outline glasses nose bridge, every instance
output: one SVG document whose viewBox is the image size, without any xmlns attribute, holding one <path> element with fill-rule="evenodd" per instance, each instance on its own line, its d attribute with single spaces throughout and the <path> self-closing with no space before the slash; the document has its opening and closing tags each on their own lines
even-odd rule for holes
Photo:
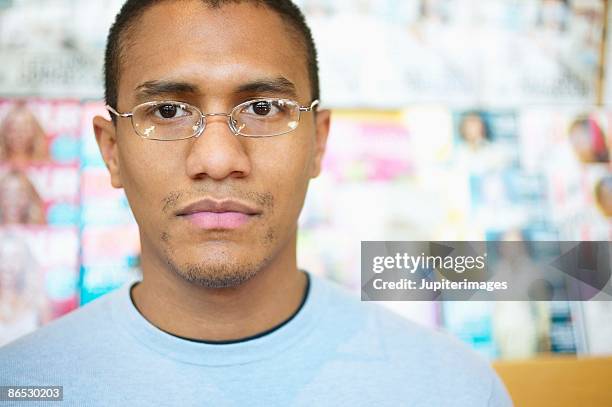
<svg viewBox="0 0 612 407">
<path fill-rule="evenodd" d="M 222 113 L 218 112 L 220 113 L 201 113 L 201 118 L 202 122 L 201 128 L 198 134 L 194 136 L 198 137 L 204 133 L 207 124 L 206 119 L 209 117 L 225 117 L 227 120 L 227 124 L 232 133 L 237 134 L 236 130 L 233 125 L 232 120 L 232 112 L 228 113 Z"/>
<path fill-rule="evenodd" d="M 202 113 L 202 117 L 207 118 L 205 117 L 223 116 L 227 117 L 231 117 L 231 113 Z"/>
</svg>

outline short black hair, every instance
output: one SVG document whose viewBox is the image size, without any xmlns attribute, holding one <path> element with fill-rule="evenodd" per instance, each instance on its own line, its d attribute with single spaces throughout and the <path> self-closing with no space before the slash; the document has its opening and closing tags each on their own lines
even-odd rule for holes
<svg viewBox="0 0 612 407">
<path fill-rule="evenodd" d="M 118 90 L 122 55 L 126 48 L 125 41 L 129 31 L 134 29 L 138 20 L 148 8 L 167 0 L 127 0 L 122 7 L 109 31 L 106 47 L 104 69 L 105 93 L 105 101 L 110 106 L 117 108 Z M 320 99 L 319 76 L 317 53 L 311 31 L 301 10 L 290 0 L 199 0 L 204 4 L 212 8 L 219 8 L 228 3 L 240 3 L 247 2 L 265 6 L 277 13 L 287 23 L 289 28 L 295 31 L 299 38 L 302 46 L 305 50 L 305 58 L 307 63 L 312 99 Z"/>
</svg>

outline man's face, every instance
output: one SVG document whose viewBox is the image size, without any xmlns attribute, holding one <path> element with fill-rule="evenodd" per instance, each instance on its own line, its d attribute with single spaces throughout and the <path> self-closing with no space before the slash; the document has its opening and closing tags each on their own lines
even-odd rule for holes
<svg viewBox="0 0 612 407">
<path fill-rule="evenodd" d="M 236 286 L 276 259 L 284 258 L 294 250 L 298 214 L 301 210 L 310 178 L 318 175 L 329 123 L 329 113 L 324 111 L 318 114 L 303 113 L 297 130 L 281 136 L 266 138 L 249 138 L 233 135 L 224 116 L 209 117 L 204 131 L 199 138 L 176 141 L 145 140 L 135 133 L 129 119 L 118 118 L 115 135 L 111 124 L 98 118 L 94 123 L 99 144 L 110 171 L 113 186 L 124 188 L 140 230 L 143 255 L 162 267 L 169 267 L 188 280 L 210 287 Z M 208 113 L 226 113 L 239 103 L 258 97 L 277 97 L 293 99 L 305 106 L 311 103 L 310 85 L 303 47 L 274 11 L 248 3 L 230 4 L 212 10 L 198 0 L 189 2 L 164 2 L 145 11 L 128 40 L 122 61 L 117 110 L 124 112 L 143 102 L 173 100 L 189 103 Z M 215 204 L 231 202 L 248 206 L 247 214 L 213 214 L 210 208 L 200 215 L 185 217 L 186 207 L 204 199 Z M 281 77 L 294 84 L 294 91 L 278 85 Z M 176 84 L 160 93 L 155 83 Z"/>
</svg>

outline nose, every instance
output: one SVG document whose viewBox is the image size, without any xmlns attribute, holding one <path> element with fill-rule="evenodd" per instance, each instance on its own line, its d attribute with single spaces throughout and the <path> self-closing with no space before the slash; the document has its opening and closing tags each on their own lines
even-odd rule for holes
<svg viewBox="0 0 612 407">
<path fill-rule="evenodd" d="M 186 163 L 187 174 L 190 178 L 199 179 L 208 177 L 214 180 L 222 180 L 229 177 L 240 178 L 248 176 L 251 171 L 251 161 L 247 151 L 240 138 L 231 131 L 228 124 L 228 116 L 219 114 L 206 116 L 205 127 L 203 133 L 192 141 Z"/>
</svg>

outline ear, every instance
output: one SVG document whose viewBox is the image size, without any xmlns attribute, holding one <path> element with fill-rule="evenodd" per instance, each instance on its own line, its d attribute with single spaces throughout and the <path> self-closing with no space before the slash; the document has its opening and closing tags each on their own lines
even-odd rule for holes
<svg viewBox="0 0 612 407">
<path fill-rule="evenodd" d="M 315 150 L 312 164 L 310 178 L 316 178 L 320 174 L 322 162 L 326 148 L 330 128 L 331 110 L 317 110 L 315 121 L 316 131 Z"/>
<path fill-rule="evenodd" d="M 115 188 L 123 188 L 121 177 L 119 162 L 119 154 L 116 137 L 116 127 L 113 122 L 97 115 L 93 120 L 93 126 L 98 146 L 111 178 L 111 185 Z"/>
</svg>

